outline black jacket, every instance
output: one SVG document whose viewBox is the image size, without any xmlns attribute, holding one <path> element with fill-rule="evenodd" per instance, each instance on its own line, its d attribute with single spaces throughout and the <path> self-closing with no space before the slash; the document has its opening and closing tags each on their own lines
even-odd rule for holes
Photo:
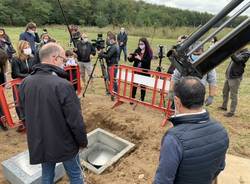
<svg viewBox="0 0 250 184">
<path fill-rule="evenodd" d="M 100 53 L 99 56 L 99 57 L 104 58 L 106 59 L 107 65 L 108 66 L 117 65 L 118 63 L 118 55 L 119 51 L 117 46 L 118 45 L 114 44 L 110 46 L 109 46 L 107 50 L 108 51 L 104 53 Z"/>
<path fill-rule="evenodd" d="M 128 38 L 127 33 L 123 32 L 125 33 L 121 33 L 121 31 L 117 36 L 117 40 L 120 47 L 128 45 L 127 44 L 127 42 Z M 123 42 L 123 45 L 120 45 L 121 42 Z"/>
<path fill-rule="evenodd" d="M 141 50 L 139 48 L 135 50 L 131 58 L 129 58 L 127 59 L 131 62 L 135 62 L 133 63 L 133 67 L 138 67 L 144 69 L 150 70 L 151 66 L 151 64 L 152 56 L 151 56 L 147 53 L 145 51 L 145 53 L 141 61 L 135 58 L 136 54 L 140 55 Z"/>
<path fill-rule="evenodd" d="M 47 162 L 61 162 L 73 158 L 78 152 L 80 147 L 86 147 L 88 142 L 87 139 L 86 132 L 79 100 L 71 83 L 58 76 L 64 76 L 65 72 L 58 67 L 44 64 L 37 64 L 34 68 L 34 70 L 31 75 L 25 78 L 20 86 L 20 98 L 21 108 L 25 116 L 25 119 L 27 131 L 28 146 L 30 155 L 30 164 L 37 164 Z"/>
<path fill-rule="evenodd" d="M 78 57 L 78 61 L 81 62 L 90 62 L 90 55 L 95 55 L 96 53 L 96 51 L 92 44 L 89 42 L 85 43 L 82 41 L 77 41 L 76 48 L 77 46 L 77 51 L 76 53 Z"/>
<path fill-rule="evenodd" d="M 233 55 L 231 57 L 232 60 L 227 69 L 228 78 L 230 79 L 241 78 L 244 72 L 245 67 L 248 60 L 250 56 L 250 52 L 246 49 L 245 49 L 241 51 L 240 52 Z"/>
<path fill-rule="evenodd" d="M 26 77 L 32 72 L 32 68 L 34 64 L 34 61 L 32 57 L 28 58 L 27 61 L 22 61 L 16 57 L 14 57 L 11 62 L 11 67 L 12 71 L 11 75 L 13 79 L 20 78 L 22 79 Z"/>
</svg>

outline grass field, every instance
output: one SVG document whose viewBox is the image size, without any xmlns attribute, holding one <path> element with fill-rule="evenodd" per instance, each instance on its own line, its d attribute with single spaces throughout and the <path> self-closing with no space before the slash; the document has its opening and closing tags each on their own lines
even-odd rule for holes
<svg viewBox="0 0 250 184">
<path fill-rule="evenodd" d="M 232 118 L 226 118 L 223 116 L 223 112 L 218 111 L 217 107 L 221 105 L 222 99 L 221 93 L 225 76 L 225 71 L 229 62 L 229 59 L 221 65 L 216 69 L 218 77 L 218 91 L 213 103 L 208 109 L 211 113 L 214 118 L 222 122 L 227 129 L 230 135 L 230 147 L 229 152 L 233 154 L 242 156 L 250 158 L 250 111 L 249 107 L 250 99 L 250 67 L 248 66 L 246 67 L 243 82 L 242 80 L 239 96 L 239 103 L 236 116 Z M 61 26 L 53 26 L 47 28 L 51 36 L 57 40 L 65 49 L 68 49 L 68 45 L 69 37 L 68 33 L 65 27 Z M 157 34 L 158 29 L 152 36 L 148 38 L 153 49 L 155 54 L 157 54 L 157 48 L 159 44 L 163 45 L 167 48 L 169 48 L 175 43 L 175 39 L 171 38 L 163 38 L 162 33 Z M 25 29 L 22 27 L 7 27 L 6 30 L 13 42 L 15 47 L 18 40 L 19 34 Z M 86 31 L 91 39 L 95 39 L 98 32 L 102 32 L 106 37 L 106 29 L 97 30 L 94 28 L 81 28 L 82 31 Z M 101 79 L 97 79 L 95 83 L 95 91 L 90 92 L 99 95 L 104 95 L 104 87 L 103 83 Z M 128 52 L 132 52 L 137 46 L 139 36 L 129 36 L 128 47 Z M 152 60 L 152 70 L 156 69 L 158 64 L 158 60 Z M 169 62 L 166 58 L 163 62 L 163 67 L 167 69 Z M 100 75 L 100 71 L 99 66 L 96 70 L 96 75 Z M 147 32 L 146 27 L 143 32 Z M 152 29 L 147 31 L 152 32 Z M 177 34 L 173 32 L 174 36 Z M 123 61 L 120 63 L 123 64 Z M 38 30 L 39 32 L 42 30 Z"/>
</svg>

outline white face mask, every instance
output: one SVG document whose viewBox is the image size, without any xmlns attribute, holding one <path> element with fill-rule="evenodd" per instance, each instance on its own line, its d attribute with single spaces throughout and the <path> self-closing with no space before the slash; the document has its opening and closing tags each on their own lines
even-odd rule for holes
<svg viewBox="0 0 250 184">
<path fill-rule="evenodd" d="M 143 50 L 145 49 L 145 45 L 139 45 L 139 47 L 142 51 Z"/>
<path fill-rule="evenodd" d="M 46 43 L 48 42 L 48 39 L 44 39 L 43 42 Z"/>
<path fill-rule="evenodd" d="M 26 55 L 28 55 L 28 56 L 32 54 L 32 52 L 31 48 L 25 48 L 27 49 L 23 49 L 23 53 Z"/>
<path fill-rule="evenodd" d="M 28 32 L 34 35 L 35 33 L 35 31 L 31 30 L 28 31 Z"/>
<path fill-rule="evenodd" d="M 83 40 L 85 43 L 88 42 L 88 38 L 84 38 Z"/>
</svg>

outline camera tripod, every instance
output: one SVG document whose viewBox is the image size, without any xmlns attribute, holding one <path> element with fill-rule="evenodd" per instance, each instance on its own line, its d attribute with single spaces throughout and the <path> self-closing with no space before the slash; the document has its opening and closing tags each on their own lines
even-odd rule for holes
<svg viewBox="0 0 250 184">
<path fill-rule="evenodd" d="M 160 61 L 159 59 L 159 64 L 157 68 L 156 69 L 157 72 L 162 72 L 163 69 L 162 66 L 161 67 L 163 57 L 159 57 Z"/>
<path fill-rule="evenodd" d="M 109 92 L 109 86 L 108 75 L 105 64 L 104 63 L 104 59 L 98 56 L 95 62 L 92 70 L 90 75 L 83 93 L 83 97 L 85 97 L 85 94 L 87 90 L 91 80 L 92 80 L 95 69 L 98 62 L 99 61 L 101 67 L 102 77 L 103 77 L 106 91 L 107 95 Z"/>
</svg>

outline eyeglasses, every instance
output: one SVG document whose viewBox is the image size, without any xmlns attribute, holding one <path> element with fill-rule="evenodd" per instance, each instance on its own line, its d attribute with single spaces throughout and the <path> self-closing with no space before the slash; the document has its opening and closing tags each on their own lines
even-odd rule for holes
<svg viewBox="0 0 250 184">
<path fill-rule="evenodd" d="M 66 63 L 67 62 L 67 58 L 63 56 L 57 55 L 59 56 L 53 56 L 56 58 L 62 58 L 63 59 L 63 63 Z"/>
</svg>

